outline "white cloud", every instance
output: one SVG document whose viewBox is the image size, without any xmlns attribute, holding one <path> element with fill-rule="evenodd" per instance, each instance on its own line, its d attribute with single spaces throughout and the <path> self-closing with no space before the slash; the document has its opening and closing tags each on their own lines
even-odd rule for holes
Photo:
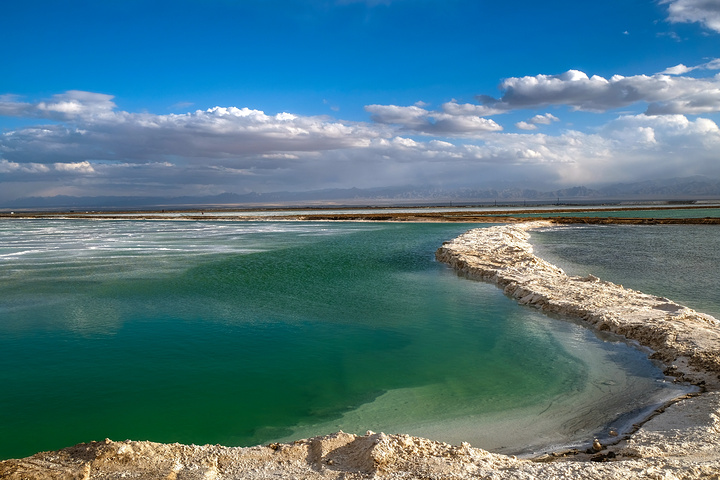
<svg viewBox="0 0 720 480">
<path fill-rule="evenodd" d="M 395 137 L 392 141 L 396 146 L 408 148 L 413 148 L 418 146 L 418 143 L 412 139 L 400 137 Z"/>
<path fill-rule="evenodd" d="M 720 176 L 720 166 L 715 152 L 720 151 L 720 130 L 712 120 L 701 118 L 691 120 L 682 115 L 653 116 L 641 115 L 628 115 L 612 120 L 596 133 L 591 134 L 574 131 L 569 131 L 557 136 L 538 134 L 508 134 L 492 135 L 484 145 L 472 147 L 477 158 L 489 162 L 506 162 L 506 164 L 531 166 L 539 181 L 555 179 L 558 184 L 569 185 L 591 185 L 598 182 L 620 182 L 651 178 L 676 177 L 698 174 Z"/>
<path fill-rule="evenodd" d="M 475 134 L 485 132 L 494 132 L 501 131 L 502 127 L 493 120 L 471 115 L 452 115 L 441 113 L 435 113 L 433 117 L 435 121 L 431 129 L 427 129 L 428 132 L 441 135 L 444 134 L 452 135 Z"/>
<path fill-rule="evenodd" d="M 476 115 L 474 110 L 454 103 L 443 104 L 443 111 L 432 111 L 416 106 L 374 105 L 365 106 L 365 110 L 371 114 L 372 120 L 378 123 L 396 125 L 402 129 L 424 135 L 455 136 L 473 136 L 502 130 L 501 126 L 494 121 Z M 448 109 L 446 105 L 451 105 Z"/>
<path fill-rule="evenodd" d="M 109 114 L 116 106 L 112 100 L 114 97 L 110 95 L 73 90 L 62 94 L 55 95 L 52 100 L 40 102 L 36 105 L 38 113 L 45 111 L 50 118 L 71 119 L 79 116 L 88 117 Z"/>
<path fill-rule="evenodd" d="M 87 174 L 96 173 L 93 167 L 87 160 L 82 162 L 68 163 L 55 163 L 54 166 L 55 170 L 62 172 L 69 172 Z"/>
<path fill-rule="evenodd" d="M 627 76 L 615 75 L 608 79 L 595 75 L 591 77 L 578 70 L 571 70 L 559 75 L 542 75 L 508 78 L 501 83 L 500 88 L 505 94 L 499 99 L 479 95 L 478 100 L 486 106 L 501 110 L 536 108 L 551 105 L 566 105 L 578 110 L 601 112 L 642 102 L 649 104 L 647 114 L 700 114 L 720 111 L 720 75 L 708 78 L 695 78 L 683 76 L 672 76 L 664 74 Z M 695 68 L 717 68 L 717 62 L 713 61 Z M 679 72 L 682 68 L 672 67 Z"/>
<path fill-rule="evenodd" d="M 699 118 L 693 121 L 682 115 L 649 116 L 645 115 L 629 115 L 619 117 L 604 126 L 601 132 L 605 137 L 626 140 L 625 145 L 629 145 L 629 141 L 638 132 L 643 131 L 647 132 L 652 131 L 652 136 L 648 133 L 638 136 L 639 142 L 644 144 L 650 136 L 666 139 L 662 143 L 666 146 L 675 148 L 680 145 L 691 147 L 704 144 L 708 146 L 717 145 L 720 140 L 720 129 L 711 119 Z M 650 143 L 660 143 L 654 141 Z"/>
<path fill-rule="evenodd" d="M 689 72 L 697 70 L 720 70 L 720 59 L 717 58 L 703 64 L 691 67 L 686 66 L 683 64 L 679 64 L 673 67 L 668 68 L 660 74 L 677 75 L 682 75 Z"/>
<path fill-rule="evenodd" d="M 72 90 L 64 93 L 55 95 L 50 99 L 34 103 L 22 102 L 17 96 L 9 95 L 0 95 L 0 115 L 35 118 L 45 118 L 62 121 L 72 120 L 78 118 L 99 118 L 103 116 L 111 115 L 116 106 L 112 100 L 113 96 L 104 94 Z"/>
<path fill-rule="evenodd" d="M 673 67 L 670 67 L 663 71 L 662 74 L 673 75 L 681 75 L 689 72 L 695 69 L 691 67 L 688 67 L 682 64 L 679 64 Z"/>
<path fill-rule="evenodd" d="M 454 146 L 455 145 L 449 142 L 438 140 L 433 140 L 429 142 L 430 146 L 437 149 L 442 149 L 453 148 Z"/>
<path fill-rule="evenodd" d="M 540 114 L 536 115 L 529 120 L 530 123 L 537 124 L 548 125 L 555 121 L 556 123 L 560 119 L 549 113 L 544 114 Z"/>
<path fill-rule="evenodd" d="M 570 130 L 558 135 L 493 133 L 486 135 L 481 143 L 471 144 L 433 140 L 408 144 L 395 141 L 377 140 L 361 155 L 365 162 L 370 162 L 378 175 L 387 178 L 389 169 L 407 182 L 421 182 L 420 177 L 448 184 L 475 178 L 478 183 L 510 179 L 535 185 L 591 185 L 603 182 L 634 181 L 651 177 L 668 177 L 698 174 L 720 176 L 720 167 L 716 152 L 720 150 L 720 131 L 715 123 L 708 119 L 700 118 L 693 120 L 681 115 L 654 116 L 640 115 L 626 115 L 611 121 L 594 134 Z"/>
<path fill-rule="evenodd" d="M 365 110 L 370 113 L 373 121 L 384 124 L 398 124 L 410 129 L 420 129 L 428 124 L 428 117 L 431 113 L 425 109 L 418 106 L 408 106 L 380 105 L 374 104 L 365 106 Z"/>
<path fill-rule="evenodd" d="M 515 124 L 516 127 L 523 130 L 536 130 L 539 128 L 535 124 L 523 121 L 520 121 Z"/>
<path fill-rule="evenodd" d="M 8 174 L 15 173 L 28 173 L 33 174 L 42 173 L 46 173 L 50 171 L 50 169 L 47 165 L 34 163 L 23 163 L 11 162 L 0 158 L 0 173 Z"/>
<path fill-rule="evenodd" d="M 703 68 L 709 70 L 720 70 L 720 58 L 716 58 L 702 65 Z"/>
<path fill-rule="evenodd" d="M 668 21 L 676 23 L 699 23 L 711 30 L 720 33 L 720 5 L 717 0 L 662 0 L 661 4 L 668 4 Z"/>
<path fill-rule="evenodd" d="M 484 105 L 468 104 L 469 103 L 459 104 L 454 101 L 442 103 L 441 107 L 444 112 L 451 115 L 465 115 L 488 116 L 504 113 L 507 111 L 505 110 L 492 108 Z"/>
<path fill-rule="evenodd" d="M 538 129 L 538 125 L 548 125 L 559 120 L 557 117 L 549 113 L 544 114 L 538 114 L 533 117 L 527 121 L 521 121 L 516 123 L 515 126 L 520 129 L 525 130 L 534 130 Z"/>
</svg>

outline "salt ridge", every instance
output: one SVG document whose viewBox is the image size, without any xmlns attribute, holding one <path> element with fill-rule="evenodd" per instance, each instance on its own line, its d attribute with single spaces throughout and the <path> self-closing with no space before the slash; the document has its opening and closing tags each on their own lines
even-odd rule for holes
<svg viewBox="0 0 720 480">
<path fill-rule="evenodd" d="M 596 329 L 621 335 L 653 350 L 652 358 L 662 361 L 667 366 L 666 373 L 682 380 L 718 390 L 720 369 L 720 322 L 712 316 L 698 312 L 668 299 L 625 288 L 590 275 L 582 277 L 566 275 L 560 268 L 534 255 L 528 230 L 552 225 L 546 222 L 529 222 L 521 224 L 501 226 L 471 230 L 440 247 L 435 254 L 437 259 L 450 265 L 461 275 L 497 284 L 509 296 L 516 298 L 519 303 L 536 307 L 545 312 L 579 319 Z"/>
</svg>

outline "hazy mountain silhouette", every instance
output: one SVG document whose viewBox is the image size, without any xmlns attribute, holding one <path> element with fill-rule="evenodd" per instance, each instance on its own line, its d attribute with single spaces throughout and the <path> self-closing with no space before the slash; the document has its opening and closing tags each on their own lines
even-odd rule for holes
<svg viewBox="0 0 720 480">
<path fill-rule="evenodd" d="M 707 199 L 720 199 L 720 180 L 699 176 L 628 183 L 620 183 L 594 188 L 580 186 L 550 191 L 514 187 L 498 188 L 442 188 L 434 186 L 415 186 L 411 185 L 363 189 L 330 189 L 296 192 L 249 193 L 245 194 L 227 193 L 211 196 L 189 196 L 167 197 L 139 196 L 74 196 L 24 197 L 8 203 L 5 208 L 72 209 L 167 209 L 233 206 L 323 205 L 327 204 L 364 205 L 478 203 L 501 202 L 505 203 L 532 202 L 540 203 L 561 202 L 593 203 L 603 201 L 689 201 Z"/>
</svg>

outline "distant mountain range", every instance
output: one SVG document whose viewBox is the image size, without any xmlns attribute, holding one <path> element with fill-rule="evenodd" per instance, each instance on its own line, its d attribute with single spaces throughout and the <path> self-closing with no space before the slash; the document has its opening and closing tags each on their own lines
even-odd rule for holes
<svg viewBox="0 0 720 480">
<path fill-rule="evenodd" d="M 720 180 L 701 176 L 616 184 L 593 188 L 581 186 L 551 191 L 543 191 L 513 187 L 501 188 L 442 188 L 434 186 L 403 186 L 360 189 L 329 189 L 300 192 L 249 193 L 245 194 L 227 193 L 211 196 L 145 197 L 131 196 L 82 196 L 24 197 L 8 203 L 4 208 L 15 209 L 161 209 L 275 206 L 376 205 L 418 205 L 464 203 L 478 204 L 503 203 L 586 203 L 636 201 L 663 201 L 672 202 L 720 199 Z"/>
</svg>

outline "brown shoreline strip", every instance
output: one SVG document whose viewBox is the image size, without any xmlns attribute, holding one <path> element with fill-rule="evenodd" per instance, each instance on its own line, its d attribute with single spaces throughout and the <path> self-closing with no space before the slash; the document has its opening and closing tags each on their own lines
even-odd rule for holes
<svg viewBox="0 0 720 480">
<path fill-rule="evenodd" d="M 118 220 L 181 221 L 261 221 L 265 222 L 278 221 L 355 221 L 378 222 L 438 222 L 461 223 L 522 223 L 530 221 L 543 221 L 561 224 L 609 224 L 632 225 L 678 224 L 687 225 L 695 224 L 710 225 L 720 225 L 720 217 L 686 218 L 622 217 L 564 216 L 545 216 L 519 217 L 510 215 L 484 214 L 460 212 L 401 213 L 356 213 L 279 215 L 275 216 L 249 215 L 231 215 L 223 216 L 190 214 L 186 215 L 142 214 L 127 215 L 113 214 L 84 214 L 76 213 L 54 214 L 0 214 L 0 220 L 45 219 L 53 219 Z"/>
</svg>

